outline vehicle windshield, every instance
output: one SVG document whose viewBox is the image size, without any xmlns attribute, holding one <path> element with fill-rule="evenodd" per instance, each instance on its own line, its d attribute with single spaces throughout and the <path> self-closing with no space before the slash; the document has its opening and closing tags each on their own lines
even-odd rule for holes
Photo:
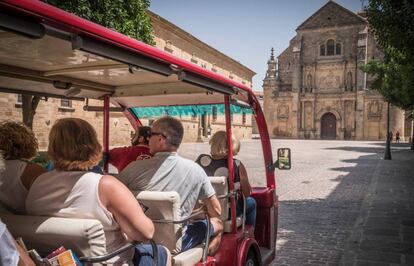
<svg viewBox="0 0 414 266">
<path fill-rule="evenodd" d="M 141 107 L 135 107 L 130 109 L 137 118 L 142 119 L 148 119 L 161 117 L 167 115 L 175 117 L 195 116 L 200 115 L 208 115 L 219 116 L 225 114 L 225 109 L 224 104 L 204 104 L 202 105 L 175 105 L 163 106 Z M 231 114 L 253 114 L 252 109 L 232 104 L 230 106 Z"/>
</svg>

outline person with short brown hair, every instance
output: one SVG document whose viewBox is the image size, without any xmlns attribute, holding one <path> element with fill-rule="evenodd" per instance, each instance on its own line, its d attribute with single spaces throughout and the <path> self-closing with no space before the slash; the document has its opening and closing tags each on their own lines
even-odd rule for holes
<svg viewBox="0 0 414 266">
<path fill-rule="evenodd" d="M 135 197 L 122 183 L 112 176 L 99 174 L 87 171 L 101 159 L 102 147 L 98 141 L 96 132 L 88 122 L 78 118 L 65 118 L 56 121 L 50 132 L 48 154 L 55 164 L 55 169 L 39 177 L 32 186 L 27 197 L 26 206 L 29 214 L 74 218 L 97 219 L 102 223 L 106 238 L 106 248 L 110 252 L 126 244 L 127 240 L 142 241 L 153 238 L 154 226 L 152 222 L 144 213 Z M 131 250 L 123 253 L 107 262 L 113 264 L 131 263 L 133 258 L 140 266 L 144 262 L 151 261 L 150 254 L 142 255 L 141 248 L 146 245 L 138 245 L 135 251 Z M 167 250 L 160 245 L 158 250 L 160 264 L 165 265 L 167 261 Z"/>
<path fill-rule="evenodd" d="M 117 168 L 118 172 L 120 172 L 129 164 L 134 161 L 139 160 L 143 160 L 151 158 L 152 156 L 150 153 L 148 145 L 151 131 L 151 128 L 147 126 L 140 126 L 135 133 L 131 141 L 132 146 L 120 147 L 111 149 L 107 154 L 107 159 L 109 163 L 113 165 Z"/>
<path fill-rule="evenodd" d="M 25 214 L 25 201 L 28 191 L 35 179 L 46 171 L 39 165 L 28 161 L 36 156 L 38 145 L 37 139 L 32 131 L 23 124 L 11 121 L 5 121 L 0 123 L 0 149 L 5 160 L 5 170 L 0 173 L 0 204 L 8 210 L 16 214 Z"/>
</svg>

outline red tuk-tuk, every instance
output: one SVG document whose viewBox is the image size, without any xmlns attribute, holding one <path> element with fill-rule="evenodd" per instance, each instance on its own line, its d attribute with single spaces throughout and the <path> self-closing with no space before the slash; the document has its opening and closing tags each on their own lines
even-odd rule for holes
<svg viewBox="0 0 414 266">
<path fill-rule="evenodd" d="M 0 92 L 36 95 L 59 98 L 80 99 L 103 99 L 104 133 L 103 137 L 104 151 L 109 149 L 109 112 L 114 109 L 122 110 L 135 129 L 141 124 L 137 108 L 147 108 L 181 106 L 195 106 L 222 105 L 224 109 L 229 152 L 228 159 L 228 193 L 226 198 L 229 202 L 229 230 L 224 233 L 220 249 L 214 257 L 204 258 L 198 263 L 212 265 L 268 265 L 275 257 L 278 214 L 278 204 L 275 188 L 275 180 L 271 146 L 265 119 L 260 105 L 255 95 L 250 88 L 148 45 L 39 1 L 0 0 Z M 257 123 L 263 152 L 266 186 L 253 188 L 252 196 L 257 201 L 257 220 L 255 228 L 237 224 L 235 194 L 233 161 L 231 136 L 232 132 L 231 119 L 231 105 L 250 109 Z M 110 108 L 110 103 L 116 106 Z M 81 60 L 87 57 L 88 61 Z"/>
</svg>

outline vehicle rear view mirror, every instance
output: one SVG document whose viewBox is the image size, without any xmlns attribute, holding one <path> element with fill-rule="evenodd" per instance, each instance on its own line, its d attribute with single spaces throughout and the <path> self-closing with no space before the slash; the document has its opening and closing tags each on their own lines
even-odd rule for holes
<svg viewBox="0 0 414 266">
<path fill-rule="evenodd" d="M 290 148 L 279 148 L 277 152 L 277 168 L 280 170 L 290 170 L 291 168 L 291 152 Z"/>
</svg>

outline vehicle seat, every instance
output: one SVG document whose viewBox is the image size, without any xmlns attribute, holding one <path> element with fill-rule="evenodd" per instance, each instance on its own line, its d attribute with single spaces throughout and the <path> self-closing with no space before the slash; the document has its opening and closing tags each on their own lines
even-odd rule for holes
<svg viewBox="0 0 414 266">
<path fill-rule="evenodd" d="M 163 192 L 155 191 L 143 191 L 139 193 L 135 192 L 137 200 L 148 208 L 145 214 L 154 221 L 155 229 L 155 233 L 153 238 L 156 243 L 166 246 L 172 252 L 172 264 L 174 265 L 187 266 L 194 265 L 202 259 L 203 249 L 202 245 L 180 253 L 181 249 L 181 237 L 183 233 L 183 224 L 168 222 L 170 223 L 160 222 L 160 220 L 175 221 L 179 221 L 185 217 L 181 217 L 181 207 L 180 197 L 178 193 L 174 191 Z"/>
<path fill-rule="evenodd" d="M 231 221 L 229 213 L 230 211 L 230 205 L 229 198 L 227 197 L 229 189 L 228 186 L 228 178 L 224 176 L 209 176 L 210 181 L 216 193 L 216 195 L 219 199 L 221 206 L 222 212 L 221 214 L 221 218 L 224 224 L 224 232 L 231 232 Z M 236 222 L 237 228 L 241 226 L 242 224 L 242 217 L 240 217 L 242 216 L 236 217 Z"/>
<path fill-rule="evenodd" d="M 0 219 L 6 224 L 9 231 L 16 237 L 22 237 L 28 249 L 35 249 L 42 256 L 46 256 L 54 250 L 61 246 L 71 249 L 79 256 L 86 256 L 88 257 L 104 255 L 108 253 L 106 249 L 106 240 L 102 225 L 99 220 L 89 219 L 61 218 L 57 217 L 33 216 L 19 215 L 0 213 Z"/>
</svg>

